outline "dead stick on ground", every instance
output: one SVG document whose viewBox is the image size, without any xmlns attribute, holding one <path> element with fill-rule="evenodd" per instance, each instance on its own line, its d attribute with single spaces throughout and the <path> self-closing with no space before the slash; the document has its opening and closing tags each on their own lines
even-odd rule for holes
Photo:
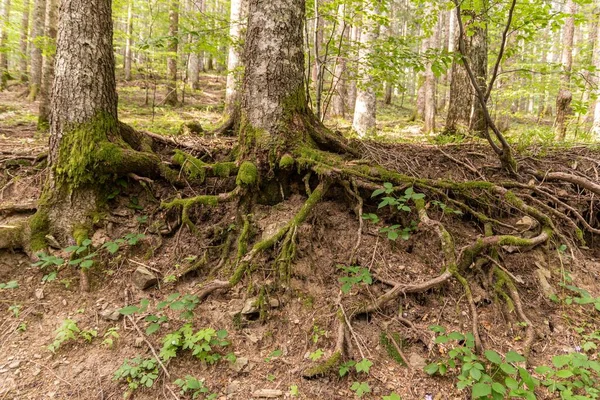
<svg viewBox="0 0 600 400">
<path fill-rule="evenodd" d="M 154 348 L 150 342 L 149 342 L 144 334 L 138 326 L 132 317 L 128 315 L 127 317 L 136 330 L 150 349 L 153 355 L 161 367 L 165 374 L 168 378 L 171 378 L 170 374 L 158 356 Z"/>
</svg>

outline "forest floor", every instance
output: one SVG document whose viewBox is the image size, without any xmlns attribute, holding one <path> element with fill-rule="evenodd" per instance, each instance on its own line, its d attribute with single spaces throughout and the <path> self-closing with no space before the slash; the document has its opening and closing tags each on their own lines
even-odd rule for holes
<svg viewBox="0 0 600 400">
<path fill-rule="evenodd" d="M 168 378 L 162 370 L 152 388 L 136 390 L 134 399 L 187 398 L 173 382 L 188 375 L 201 379 L 218 399 L 255 399 L 266 397 L 317 399 L 354 399 L 353 382 L 367 382 L 372 392 L 363 398 L 380 399 L 394 392 L 406 399 L 469 399 L 469 391 L 456 389 L 456 375 L 430 377 L 422 370 L 427 364 L 447 355 L 452 343 L 436 343 L 431 325 L 466 334 L 471 328 L 471 314 L 461 285 L 456 282 L 416 295 L 407 295 L 369 318 L 353 323 L 352 342 L 355 359 L 367 358 L 373 363 L 368 374 L 353 371 L 343 378 L 334 373 L 314 380 L 303 379 L 302 372 L 332 354 L 336 342 L 337 297 L 355 296 L 362 300 L 374 299 L 387 289 L 379 280 L 369 285 L 355 283 L 348 294 L 340 294 L 341 282 L 360 224 L 343 192 L 332 192 L 321 202 L 298 232 L 300 243 L 288 291 L 271 293 L 269 313 L 264 320 L 251 306 L 253 285 L 241 285 L 223 295 L 218 293 L 198 304 L 195 298 L 213 266 L 209 264 L 191 273 L 183 274 L 216 245 L 217 230 L 228 231 L 237 210 L 232 207 L 193 211 L 199 232 L 195 234 L 185 228 L 173 230 L 168 216 L 160 208 L 160 200 L 174 198 L 176 189 L 163 184 L 123 180 L 92 239 L 92 246 L 132 237 L 114 253 L 101 252 L 90 272 L 90 293 L 79 292 L 79 275 L 73 267 L 39 268 L 20 252 L 0 251 L 0 283 L 16 281 L 17 287 L 0 288 L 0 399 L 120 399 L 128 386 L 112 377 L 126 359 L 153 357 L 152 350 L 161 351 L 164 337 L 189 321 L 195 329 L 227 330 L 228 346 L 213 349 L 222 355 L 235 354 L 210 365 L 194 358 L 189 351 L 181 351 L 167 363 Z M 592 237 L 587 248 L 576 252 L 546 248 L 524 253 L 507 248 L 502 262 L 516 282 L 524 307 L 535 327 L 545 336 L 535 343 L 529 361 L 530 366 L 551 365 L 551 357 L 576 352 L 584 342 L 600 344 L 598 339 L 589 336 L 600 329 L 600 314 L 592 304 L 570 304 L 575 294 L 564 286 L 565 282 L 587 291 L 596 299 L 600 294 L 600 246 Z M 37 156 L 45 150 L 48 137 L 35 133 L 35 106 L 17 97 L 18 89 L 0 94 L 0 204 L 34 202 L 41 190 L 46 171 L 44 162 L 23 161 L 23 155 Z M 427 143 L 372 145 L 370 152 L 385 166 L 432 179 L 496 179 L 496 163 L 488 148 L 476 143 L 449 144 L 437 147 Z M 378 226 L 365 223 L 357 254 L 358 264 L 380 276 L 404 283 L 422 282 L 439 274 L 443 260 L 436 235 L 416 229 L 407 240 L 390 241 L 378 232 Z M 208 129 L 219 124 L 224 78 L 204 76 L 206 91 L 188 95 L 189 104 L 178 109 L 144 106 L 145 89 L 132 85 L 120 87 L 120 118 L 138 129 L 176 136 L 182 122 L 197 121 Z M 523 329 L 512 315 L 508 315 L 481 275 L 472 270 L 468 273 L 478 311 L 483 346 L 502 354 L 523 348 Z M 580 145 L 559 151 L 533 146 L 519 157 L 538 159 L 542 168 L 561 163 L 596 169 L 599 152 Z M 266 237 L 291 217 L 306 199 L 295 193 L 275 206 L 260 205 L 253 217 L 255 238 Z M 464 216 L 430 206 L 431 217 L 443 221 L 459 249 L 483 234 L 477 225 Z M 81 329 L 52 352 L 47 347 L 57 340 L 57 330 L 70 319 Z M 276 272 L 267 267 L 272 260 L 266 254 L 253 277 L 266 283 L 275 281 Z M 136 270 L 143 266 L 158 278 L 158 284 L 140 290 Z M 138 304 L 147 298 L 148 308 L 123 318 L 118 309 Z M 400 354 L 382 338 L 387 333 L 398 339 Z M 504 213 L 501 220 L 519 226 L 518 217 Z M 64 249 L 51 249 L 54 257 L 70 258 Z M 9 225 L 14 216 L 0 214 L 0 225 Z M 540 390 L 538 399 L 552 399 L 558 396 Z M 542 282 L 549 281 L 556 297 L 552 297 Z M 191 187 L 184 190 L 183 197 L 197 194 Z M 167 307 L 159 308 L 160 301 L 168 301 Z M 151 326 L 159 318 L 158 331 Z M 207 193 L 219 189 L 208 185 Z M 408 111 L 399 120 L 408 120 Z"/>
</svg>

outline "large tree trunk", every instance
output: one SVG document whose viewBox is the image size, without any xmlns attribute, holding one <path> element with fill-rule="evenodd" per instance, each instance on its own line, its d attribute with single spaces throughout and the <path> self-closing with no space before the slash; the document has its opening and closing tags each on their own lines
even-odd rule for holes
<svg viewBox="0 0 600 400">
<path fill-rule="evenodd" d="M 424 98 L 423 119 L 424 123 L 423 128 L 423 133 L 427 134 L 435 132 L 436 125 L 435 127 L 436 107 L 436 77 L 432 69 L 431 62 L 427 62 L 426 66 L 424 86 Z M 427 50 L 436 48 L 438 44 L 438 39 L 440 34 L 439 30 L 440 24 L 438 20 L 430 37 L 426 41 Z"/>
<path fill-rule="evenodd" d="M 3 49 L 7 49 L 8 35 L 8 29 L 10 18 L 11 0 L 4 0 L 3 5 L 2 21 L 3 20 L 2 32 L 0 36 L 0 47 Z M 8 51 L 2 51 L 0 54 L 0 91 L 5 89 L 10 75 L 8 68 Z"/>
<path fill-rule="evenodd" d="M 572 94 L 570 88 L 570 77 L 572 68 L 573 56 L 574 22 L 574 15 L 576 11 L 576 7 L 573 0 L 568 0 L 566 6 L 566 12 L 569 16 L 565 21 L 563 35 L 562 68 L 561 85 L 556 100 L 555 140 L 560 141 L 565 139 L 567 128 L 567 119 L 570 112 L 570 106 L 572 99 Z"/>
<path fill-rule="evenodd" d="M 27 82 L 29 78 L 28 75 L 28 48 L 29 28 L 30 0 L 23 0 L 23 7 L 21 23 L 20 48 L 20 61 L 19 65 L 20 75 L 20 80 L 23 82 Z"/>
<path fill-rule="evenodd" d="M 227 63 L 227 82 L 226 89 L 225 110 L 227 114 L 231 116 L 235 113 L 236 109 L 239 105 L 240 73 L 239 68 L 241 64 L 240 56 L 242 47 L 241 38 L 241 32 L 244 25 L 244 20 L 246 13 L 244 10 L 246 1 L 242 0 L 231 0 L 230 21 L 230 29 L 229 33 L 231 42 L 229 49 Z"/>
<path fill-rule="evenodd" d="M 38 123 L 38 129 L 43 130 L 47 130 L 49 126 L 50 110 L 50 100 L 52 88 L 52 84 L 54 79 L 54 54 L 47 54 L 43 62 L 43 70 L 42 83 L 40 93 L 40 97 Z M 46 21 L 46 27 L 45 36 L 55 42 L 57 34 L 58 11 L 58 0 L 47 0 Z"/>
<path fill-rule="evenodd" d="M 171 0 L 169 11 L 169 40 L 168 49 L 169 55 L 167 59 L 167 95 L 164 103 L 175 107 L 178 103 L 177 86 L 177 63 L 178 41 L 177 37 L 179 28 L 179 0 Z"/>
<path fill-rule="evenodd" d="M 141 141 L 134 131 L 119 124 L 117 118 L 117 99 L 113 45 L 113 27 L 111 15 L 111 0 L 62 0 L 58 32 L 55 76 L 52 93 L 52 98 L 49 151 L 49 174 L 36 214 L 30 220 L 30 250 L 35 251 L 45 248 L 47 233 L 51 234 L 62 244 L 80 241 L 90 234 L 93 214 L 97 211 L 99 200 L 111 186 L 115 178 L 133 172 L 157 176 L 160 165 L 159 160 L 153 154 L 134 151 L 134 146 L 144 150 L 150 149 L 147 142 L 140 145 Z"/>
<path fill-rule="evenodd" d="M 30 69 L 29 92 L 29 101 L 36 101 L 42 82 L 42 75 L 43 59 L 42 50 L 39 43 L 37 43 L 44 34 L 46 5 L 46 0 L 34 0 L 33 21 L 32 40 L 30 62 L 31 64 Z"/>
<path fill-rule="evenodd" d="M 350 65 L 350 68 L 347 69 L 348 81 L 348 101 L 347 105 L 349 111 L 350 110 L 354 113 L 356 103 L 357 93 L 357 85 L 356 62 Z M 359 45 L 361 33 L 361 28 L 355 25 L 351 27 L 350 38 L 350 43 L 354 46 Z M 359 54 L 354 53 L 350 55 L 350 59 L 354 58 L 357 59 Z"/>
<path fill-rule="evenodd" d="M 127 15 L 126 38 L 126 42 L 124 58 L 124 77 L 126 81 L 130 81 L 132 78 L 131 72 L 132 64 L 132 58 L 133 36 L 133 0 L 129 0 L 128 7 Z"/>
<path fill-rule="evenodd" d="M 357 88 L 356 102 L 354 111 L 353 128 L 361 138 L 375 133 L 376 127 L 376 94 L 374 85 L 374 81 L 370 73 L 369 59 L 373 52 L 373 44 L 378 37 L 379 33 L 379 25 L 371 16 L 376 14 L 375 8 L 371 1 L 367 1 L 364 10 L 366 18 L 363 19 L 363 27 L 360 40 L 358 78 L 360 82 Z"/>
<path fill-rule="evenodd" d="M 198 39 L 198 38 L 190 34 L 188 38 L 189 43 L 193 45 L 189 55 L 188 62 L 188 68 L 187 72 L 188 76 L 188 82 L 190 86 L 193 90 L 197 90 L 200 88 L 199 81 L 199 76 L 201 69 L 202 71 L 201 64 L 202 58 L 198 51 L 193 48 Z M 203 1 L 197 2 L 193 0 L 187 0 L 187 7 L 189 12 L 192 13 L 192 19 L 194 14 L 202 10 L 202 5 Z M 192 29 L 196 28 L 192 22 Z"/>
</svg>

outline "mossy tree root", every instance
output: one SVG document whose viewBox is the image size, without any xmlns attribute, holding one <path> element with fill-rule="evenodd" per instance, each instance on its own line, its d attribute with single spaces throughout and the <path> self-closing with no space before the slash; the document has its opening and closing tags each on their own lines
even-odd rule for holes
<svg viewBox="0 0 600 400">
<path fill-rule="evenodd" d="M 0 225 L 0 249 L 21 249 L 27 247 L 24 242 L 25 242 L 25 233 L 26 223 L 22 221 L 9 225 Z"/>
<path fill-rule="evenodd" d="M 330 186 L 330 181 L 325 180 L 320 182 L 298 211 L 290 221 L 271 236 L 256 243 L 241 259 L 237 261 L 232 275 L 228 281 L 224 281 L 216 280 L 206 285 L 200 293 L 199 297 L 203 299 L 210 295 L 214 291 L 222 289 L 229 289 L 235 286 L 243 279 L 251 265 L 252 261 L 260 254 L 276 246 L 280 241 L 284 240 L 281 253 L 278 258 L 280 265 L 290 266 L 295 252 L 296 230 L 306 219 L 311 211 L 320 201 Z M 287 239 L 289 239 L 287 246 L 285 244 Z M 286 272 L 286 276 L 290 273 Z"/>
</svg>

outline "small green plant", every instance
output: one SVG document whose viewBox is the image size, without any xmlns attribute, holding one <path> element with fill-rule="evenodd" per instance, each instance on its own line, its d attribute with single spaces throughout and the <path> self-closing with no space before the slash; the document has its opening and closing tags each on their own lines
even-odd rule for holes
<svg viewBox="0 0 600 400">
<path fill-rule="evenodd" d="M 209 395 L 210 390 L 205 384 L 204 380 L 200 380 L 190 375 L 186 375 L 184 379 L 177 379 L 174 383 L 181 388 L 181 395 L 191 395 L 191 399 L 196 399 L 201 396 L 206 400 L 213 400 L 217 398 L 218 394 L 216 393 L 210 393 Z"/>
<path fill-rule="evenodd" d="M 25 332 L 27 329 L 27 324 L 24 322 L 22 322 L 22 324 L 21 322 L 17 328 L 17 331 L 20 332 Z"/>
<path fill-rule="evenodd" d="M 164 301 L 159 302 L 157 305 L 157 309 L 160 310 L 168 306 L 172 310 L 177 311 L 181 311 L 180 317 L 184 319 L 192 319 L 194 315 L 193 312 L 200 302 L 198 296 L 190 294 L 186 294 L 182 296 L 178 293 L 173 293 Z"/>
<path fill-rule="evenodd" d="M 230 343 L 224 339 L 229 335 L 225 330 L 216 331 L 211 328 L 206 328 L 194 333 L 191 324 L 186 324 L 176 331 L 168 334 L 163 338 L 163 346 L 160 352 L 160 357 L 165 361 L 175 357 L 178 350 L 191 350 L 193 355 L 200 360 L 209 364 L 214 364 L 222 358 L 222 355 L 214 350 L 215 347 L 227 347 Z"/>
<path fill-rule="evenodd" d="M 587 291 L 578 287 L 573 285 L 568 285 L 562 284 L 560 285 L 572 292 L 576 293 L 578 296 L 566 296 L 564 300 L 565 304 L 570 305 L 574 303 L 581 305 L 593 304 L 596 311 L 600 311 L 600 297 L 594 297 Z"/>
<path fill-rule="evenodd" d="M 405 189 L 404 194 L 399 196 L 394 193 L 395 190 L 393 184 L 386 182 L 381 189 L 375 190 L 372 194 L 372 198 L 384 195 L 378 205 L 378 209 L 389 207 L 398 211 L 411 213 L 412 209 L 410 203 L 415 201 L 424 199 L 425 195 L 421 193 L 416 193 L 413 187 L 409 187 Z M 408 240 L 412 232 L 417 229 L 417 222 L 411 221 L 406 227 L 399 224 L 385 226 L 380 229 L 380 233 L 385 233 L 389 240 L 396 241 L 399 237 L 404 240 Z M 380 222 L 379 218 L 376 214 L 370 213 L 365 213 L 363 218 L 376 224 Z"/>
<path fill-rule="evenodd" d="M 318 344 L 317 343 L 322 336 L 327 336 L 328 332 L 324 329 L 320 328 L 317 324 L 313 325 L 313 332 L 311 338 L 314 344 Z"/>
<path fill-rule="evenodd" d="M 168 317 L 164 316 L 160 316 L 160 317 L 153 314 L 152 314 L 145 317 L 144 321 L 150 324 L 146 327 L 146 331 L 145 331 L 147 335 L 151 335 L 155 333 L 160 329 L 161 325 L 167 322 L 168 322 Z"/>
<path fill-rule="evenodd" d="M 393 392 L 391 394 L 387 396 L 383 396 L 382 400 L 402 400 L 402 398 L 397 393 Z"/>
<path fill-rule="evenodd" d="M 291 385 L 289 389 L 289 392 L 290 396 L 294 397 L 299 396 L 300 392 L 299 393 L 299 389 L 297 385 Z"/>
<path fill-rule="evenodd" d="M 338 265 L 338 268 L 345 272 L 348 276 L 343 277 L 339 278 L 339 281 L 342 285 L 341 289 L 344 294 L 348 294 L 352 289 L 355 285 L 360 284 L 371 285 L 373 281 L 370 271 L 366 268 L 358 266 L 350 266 Z"/>
<path fill-rule="evenodd" d="M 448 356 L 428 365 L 423 369 L 430 375 L 445 375 L 449 373 L 456 374 L 458 379 L 456 386 L 460 391 L 470 387 L 472 399 L 489 399 L 500 400 L 507 397 L 514 398 L 536 399 L 534 391 L 539 384 L 539 380 L 535 379 L 526 369 L 517 365 L 527 360 L 523 356 L 513 351 L 508 351 L 504 357 L 492 350 L 486 350 L 482 359 L 475 352 L 475 340 L 471 333 L 464 335 L 458 332 L 453 332 L 446 334 L 445 328 L 436 325 L 429 328 L 437 334 L 435 342 L 439 344 L 456 343 L 448 352 Z"/>
<path fill-rule="evenodd" d="M 76 321 L 69 319 L 64 319 L 60 327 L 56 330 L 56 334 L 53 343 L 48 346 L 49 350 L 54 353 L 66 342 L 76 340 L 79 336 L 90 343 L 97 335 L 97 331 L 92 329 L 86 330 L 82 330 L 78 327 Z"/>
<path fill-rule="evenodd" d="M 128 244 L 129 246 L 133 246 L 137 245 L 139 241 L 145 237 L 145 235 L 140 233 L 130 233 L 121 238 L 115 240 L 107 242 L 102 245 L 102 248 L 106 249 L 110 254 L 115 254 L 123 245 Z"/>
<path fill-rule="evenodd" d="M 281 349 L 277 349 L 275 350 L 269 354 L 269 356 L 265 358 L 265 362 L 269 362 L 274 358 L 280 357 L 283 353 Z"/>
<path fill-rule="evenodd" d="M 78 266 L 83 269 L 88 269 L 92 267 L 94 263 L 93 258 L 97 256 L 97 252 L 90 252 L 91 241 L 90 239 L 86 239 L 82 241 L 81 245 L 70 246 L 65 249 L 66 252 L 71 253 L 71 259 L 68 264 L 74 266 Z"/>
<path fill-rule="evenodd" d="M 19 317 L 21 308 L 22 308 L 22 305 L 18 304 L 14 304 L 10 306 L 9 305 L 8 311 L 12 312 L 14 317 L 17 318 Z"/>
<path fill-rule="evenodd" d="M 40 260 L 30 265 L 37 267 L 43 270 L 43 269 L 54 266 L 55 267 L 61 267 L 64 263 L 64 259 L 51 255 L 45 253 L 41 252 L 36 254 L 36 256 Z"/>
<path fill-rule="evenodd" d="M 324 351 L 320 348 L 315 351 L 309 354 L 309 359 L 310 359 L 314 362 L 322 358 L 324 354 Z"/>
<path fill-rule="evenodd" d="M 361 398 L 366 394 L 370 393 L 371 389 L 368 383 L 366 382 L 361 382 L 355 381 L 350 388 L 350 390 L 354 392 L 357 397 Z"/>
<path fill-rule="evenodd" d="M 111 348 L 114 346 L 114 342 L 119 339 L 120 336 L 118 332 L 118 328 L 116 327 L 110 327 L 103 336 L 103 340 L 101 344 L 106 347 Z"/>
<path fill-rule="evenodd" d="M 156 360 L 152 358 L 144 359 L 138 356 L 133 359 L 126 359 L 116 372 L 114 373 L 113 380 L 123 380 L 127 382 L 130 391 L 132 392 L 141 387 L 151 388 L 158 377 L 158 364 Z"/>
<path fill-rule="evenodd" d="M 1 283 L 0 281 L 0 289 L 15 289 L 19 287 L 19 285 L 17 281 L 15 280 L 4 283 Z"/>
<path fill-rule="evenodd" d="M 462 211 L 455 209 L 452 208 L 448 206 L 444 203 L 436 200 L 434 200 L 430 202 L 432 203 L 431 204 L 440 208 L 443 214 L 450 214 L 463 215 Z"/>
</svg>

